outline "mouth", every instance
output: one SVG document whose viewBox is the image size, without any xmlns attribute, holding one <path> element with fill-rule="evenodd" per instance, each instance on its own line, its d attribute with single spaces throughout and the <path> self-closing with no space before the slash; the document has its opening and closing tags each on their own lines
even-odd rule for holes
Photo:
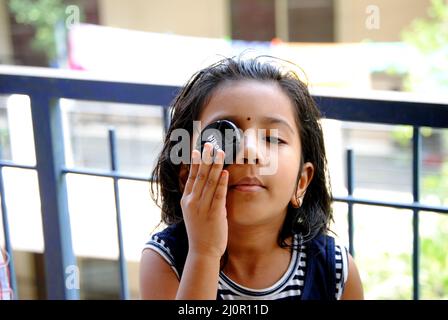
<svg viewBox="0 0 448 320">
<path fill-rule="evenodd" d="M 263 185 L 263 184 L 258 178 L 254 177 L 244 177 L 238 181 L 234 184 L 231 185 L 230 188 L 231 189 L 242 192 L 258 192 L 263 190 L 267 188 Z"/>
</svg>

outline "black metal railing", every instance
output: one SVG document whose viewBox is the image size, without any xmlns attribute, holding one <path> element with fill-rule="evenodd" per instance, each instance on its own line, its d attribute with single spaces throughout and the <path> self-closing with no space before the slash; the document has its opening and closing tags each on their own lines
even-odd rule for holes
<svg viewBox="0 0 448 320">
<path fill-rule="evenodd" d="M 163 110 L 164 129 L 169 125 L 168 106 L 179 88 L 171 86 L 88 79 L 76 72 L 68 73 L 55 70 L 19 68 L 0 69 L 0 95 L 21 94 L 29 96 L 30 100 L 36 153 L 36 166 L 30 166 L 13 163 L 0 159 L 0 187 L 1 205 L 6 249 L 11 258 L 10 263 L 12 286 L 17 298 L 17 288 L 14 271 L 14 262 L 10 238 L 5 188 L 3 184 L 2 169 L 8 167 L 28 169 L 37 171 L 40 191 L 44 241 L 44 253 L 47 293 L 49 299 L 79 299 L 79 289 L 66 287 L 65 280 L 67 268 L 77 264 L 73 253 L 65 177 L 67 173 L 113 178 L 115 200 L 119 255 L 121 294 L 122 299 L 129 299 L 129 293 L 121 227 L 120 198 L 118 184 L 118 180 L 122 179 L 139 181 L 149 181 L 149 177 L 134 176 L 121 173 L 117 161 L 114 130 L 109 131 L 109 141 L 111 160 L 110 170 L 95 170 L 87 168 L 68 168 L 65 163 L 61 117 L 58 99 L 63 98 L 148 105 L 159 105 Z M 346 121 L 413 126 L 413 203 L 402 203 L 365 199 L 354 197 L 354 154 L 350 149 L 347 153 L 347 181 L 348 195 L 344 197 L 335 197 L 334 200 L 348 204 L 349 248 L 351 253 L 355 255 L 353 205 L 360 204 L 413 210 L 413 299 L 419 299 L 419 211 L 427 211 L 448 214 L 448 207 L 425 205 L 419 202 L 420 181 L 421 127 L 448 128 L 448 102 L 425 101 L 406 94 L 380 95 L 373 97 L 357 97 L 315 92 L 312 94 L 326 118 Z"/>
</svg>

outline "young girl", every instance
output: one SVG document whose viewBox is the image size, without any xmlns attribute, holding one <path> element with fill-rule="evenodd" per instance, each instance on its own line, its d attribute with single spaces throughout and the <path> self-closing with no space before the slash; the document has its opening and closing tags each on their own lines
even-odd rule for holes
<svg viewBox="0 0 448 320">
<path fill-rule="evenodd" d="M 334 238 L 328 235 L 328 226 L 332 219 L 331 198 L 327 176 L 327 167 L 322 130 L 319 122 L 320 114 L 305 85 L 292 70 L 286 70 L 279 62 L 256 59 L 228 58 L 196 73 L 179 94 L 172 105 L 172 120 L 153 177 L 152 194 L 155 200 L 162 199 L 162 220 L 169 226 L 161 232 L 154 234 L 142 253 L 140 277 L 141 298 L 148 299 L 363 299 L 362 285 L 355 263 L 344 247 L 336 244 Z M 190 133 L 192 150 L 199 135 L 194 129 L 193 121 L 200 121 L 202 128 L 213 122 L 224 119 L 232 121 L 244 134 L 236 161 L 223 169 L 224 152 L 220 150 L 212 154 L 213 149 L 210 143 L 205 144 L 202 154 L 197 150 L 191 151 L 191 163 L 174 164 L 170 156 L 176 143 L 169 138 L 174 130 L 184 128 Z M 274 161 L 277 165 L 274 174 L 259 174 Z M 261 140 L 255 132 L 265 132 Z"/>
</svg>

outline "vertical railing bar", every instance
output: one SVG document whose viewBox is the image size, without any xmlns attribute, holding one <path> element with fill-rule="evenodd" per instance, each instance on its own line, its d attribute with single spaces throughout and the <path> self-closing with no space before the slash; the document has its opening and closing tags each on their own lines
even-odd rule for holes
<svg viewBox="0 0 448 320">
<path fill-rule="evenodd" d="M 347 182 L 348 196 L 353 196 L 354 184 L 354 158 L 352 149 L 348 149 L 347 152 L 346 167 L 347 165 Z M 348 203 L 348 224 L 349 246 L 349 250 L 350 254 L 354 257 L 355 256 L 354 243 L 354 226 L 353 207 L 353 203 Z"/>
<path fill-rule="evenodd" d="M 66 181 L 61 169 L 65 167 L 65 156 L 61 115 L 61 110 L 56 99 L 49 96 L 46 90 L 38 90 L 30 96 L 34 139 L 36 154 L 36 169 L 38 178 L 43 230 L 46 288 L 48 299 L 79 299 L 79 282 L 75 280 L 79 278 L 76 259 L 73 251 Z"/>
<path fill-rule="evenodd" d="M 419 261 L 420 257 L 419 238 L 419 210 L 414 208 L 413 213 L 413 256 L 412 261 L 413 283 L 413 300 L 419 300 L 420 293 L 419 280 Z M 414 203 L 418 203 L 420 200 L 420 182 L 421 160 L 421 139 L 420 128 L 417 126 L 413 126 L 413 174 L 412 178 L 413 182 L 413 199 Z"/>
<path fill-rule="evenodd" d="M 7 253 L 9 257 L 9 261 L 8 268 L 11 287 L 13 294 L 13 299 L 19 299 L 16 278 L 14 261 L 14 257 L 11 243 L 10 239 L 9 224 L 7 208 L 6 203 L 6 195 L 4 187 L 3 170 L 3 166 L 0 165 L 0 190 L 1 202 L 2 218 L 3 230 L 5 242 L 5 248 Z M 2 157 L 2 151 L 0 145 L 0 160 Z"/>
<path fill-rule="evenodd" d="M 114 188 L 114 192 L 116 212 L 116 219 L 118 239 L 119 253 L 119 259 L 120 281 L 120 294 L 122 300 L 128 300 L 129 298 L 128 282 L 126 261 L 124 252 L 123 241 L 122 225 L 121 220 L 120 197 L 119 193 L 118 178 L 113 178 Z M 114 129 L 109 129 L 108 134 L 109 140 L 110 152 L 111 166 L 112 172 L 118 172 L 118 163 L 116 145 L 116 137 Z"/>
</svg>

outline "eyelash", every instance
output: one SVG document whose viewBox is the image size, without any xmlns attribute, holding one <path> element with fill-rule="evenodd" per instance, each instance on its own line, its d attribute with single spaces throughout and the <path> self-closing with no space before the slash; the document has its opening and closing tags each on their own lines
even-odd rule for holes
<svg viewBox="0 0 448 320">
<path fill-rule="evenodd" d="M 264 139 L 270 143 L 283 144 L 287 143 L 283 140 L 277 137 L 273 136 L 268 136 Z M 275 139 L 277 140 L 276 142 L 272 142 L 271 139 Z"/>
</svg>

